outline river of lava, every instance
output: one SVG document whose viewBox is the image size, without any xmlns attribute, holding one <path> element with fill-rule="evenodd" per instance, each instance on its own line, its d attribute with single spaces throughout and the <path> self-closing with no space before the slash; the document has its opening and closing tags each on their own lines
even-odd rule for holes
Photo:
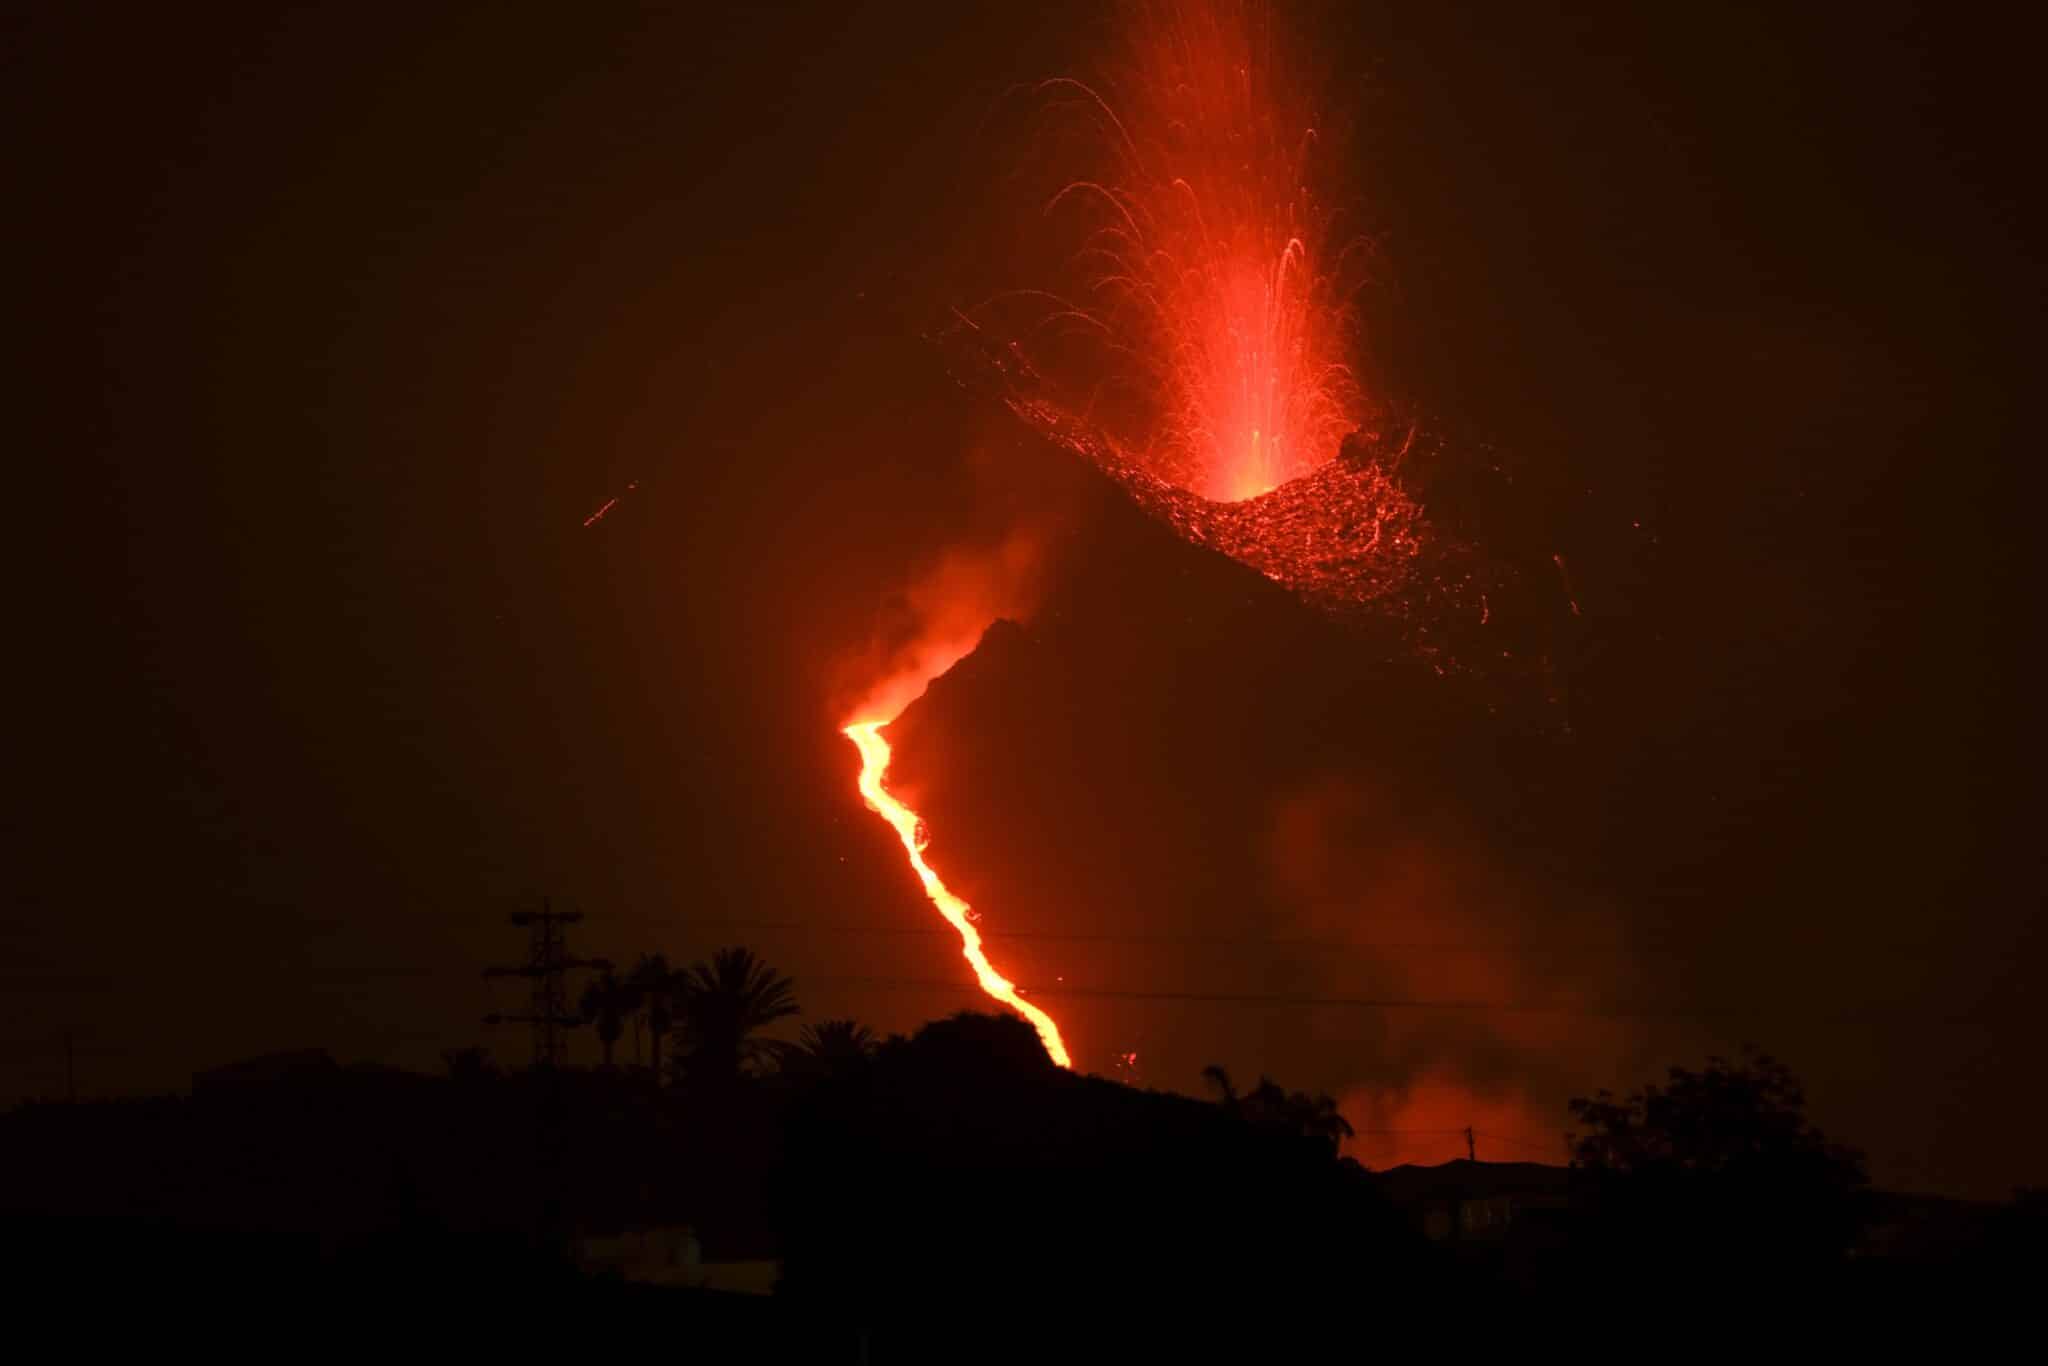
<svg viewBox="0 0 2048 1366">
<path fill-rule="evenodd" d="M 863 763 L 857 786 L 867 805 L 894 828 L 933 905 L 960 935 L 963 953 L 985 994 L 1017 1011 L 1034 1026 L 1049 1056 L 1062 1068 L 1071 1068 L 1071 1060 L 1056 1022 L 1046 1011 L 1023 999 L 1016 987 L 989 963 L 980 934 L 972 922 L 970 905 L 947 887 L 923 856 L 929 841 L 921 818 L 887 790 L 883 780 L 891 759 L 891 748 L 881 734 L 886 722 L 868 721 L 850 724 L 842 731 L 858 747 Z"/>
</svg>

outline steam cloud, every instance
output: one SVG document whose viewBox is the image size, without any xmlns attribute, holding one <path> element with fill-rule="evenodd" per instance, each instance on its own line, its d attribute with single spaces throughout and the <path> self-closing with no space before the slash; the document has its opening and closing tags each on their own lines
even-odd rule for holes
<svg viewBox="0 0 2048 1366">
<path fill-rule="evenodd" d="M 930 682 L 972 651 L 989 625 L 999 617 L 1028 615 L 1040 597 L 1045 559 L 1041 534 L 1030 528 L 1014 528 L 991 547 L 952 547 L 883 606 L 883 617 L 865 651 L 850 666 L 851 676 L 871 679 L 847 712 L 856 721 L 892 721 Z"/>
<path fill-rule="evenodd" d="M 1560 1161 L 1567 1118 L 1558 1099 L 1613 1071 L 1630 1043 L 1615 1019 L 1597 1008 L 1625 990 L 1633 972 L 1611 917 L 1599 906 L 1576 905 L 1568 894 L 1505 874 L 1473 838 L 1460 838 L 1444 818 L 1406 809 L 1399 793 L 1354 775 L 1312 783 L 1276 804 L 1267 851 L 1282 919 L 1275 935 L 1324 945 L 1296 962 L 1301 991 L 1317 997 L 1406 1003 L 1365 1012 L 1334 1007 L 1373 1032 L 1354 1040 L 1350 1076 L 1341 1084 L 1340 1107 L 1358 1133 L 1346 1150 L 1369 1166 L 1436 1162 L 1465 1154 L 1464 1128 L 1477 1130 L 1481 1155 L 1496 1160 Z"/>
</svg>

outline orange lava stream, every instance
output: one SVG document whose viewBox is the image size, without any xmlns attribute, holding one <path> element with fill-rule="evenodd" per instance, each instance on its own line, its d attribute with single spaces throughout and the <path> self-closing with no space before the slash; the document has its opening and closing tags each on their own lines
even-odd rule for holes
<svg viewBox="0 0 2048 1366">
<path fill-rule="evenodd" d="M 1061 1067 L 1071 1069 L 1072 1064 L 1056 1022 L 1044 1011 L 1022 998 L 1013 983 L 996 971 L 988 961 L 979 935 L 970 918 L 971 906 L 947 888 L 922 855 L 928 843 L 919 816 L 885 789 L 882 781 L 891 759 L 891 749 L 880 733 L 887 722 L 863 722 L 847 725 L 843 731 L 857 746 L 864 761 L 858 787 L 868 807 L 884 818 L 896 831 L 930 900 L 961 937 L 963 955 L 972 967 L 984 993 L 1017 1011 L 1034 1025 L 1050 1057 Z"/>
</svg>

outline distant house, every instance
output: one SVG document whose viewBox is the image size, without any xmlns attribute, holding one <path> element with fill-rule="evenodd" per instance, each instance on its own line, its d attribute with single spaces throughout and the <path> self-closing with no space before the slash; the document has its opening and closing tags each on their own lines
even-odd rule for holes
<svg viewBox="0 0 2048 1366">
<path fill-rule="evenodd" d="M 1534 1163 L 1492 1163 L 1458 1160 L 1431 1167 L 1404 1165 L 1376 1174 L 1383 1193 L 1432 1241 L 1474 1240 L 1497 1241 L 1506 1239 L 1514 1228 L 1517 1238 L 1556 1225 L 1568 1207 L 1569 1169 Z"/>
<path fill-rule="evenodd" d="M 764 1296 L 771 1293 L 780 1274 L 780 1262 L 770 1259 L 716 1262 L 705 1262 L 694 1230 L 686 1225 L 580 1237 L 574 1247 L 576 1262 L 584 1271 L 615 1275 L 629 1282 Z"/>
</svg>

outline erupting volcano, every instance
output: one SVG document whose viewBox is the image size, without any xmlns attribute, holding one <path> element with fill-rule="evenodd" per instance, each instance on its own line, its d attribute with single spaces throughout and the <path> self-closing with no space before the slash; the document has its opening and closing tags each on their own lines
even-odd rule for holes
<svg viewBox="0 0 2048 1366">
<path fill-rule="evenodd" d="M 1028 143 L 1048 166 L 1036 234 L 1048 252 L 1046 287 L 1008 290 L 962 313 L 939 339 L 957 379 L 990 394 L 1042 435 L 1095 464 L 1150 514 L 1335 614 L 1403 620 L 1424 655 L 1443 663 L 1446 620 L 1498 617 L 1506 574 L 1429 522 L 1414 489 L 1446 460 L 1446 445 L 1367 392 L 1358 369 L 1364 338 L 1354 299 L 1367 282 L 1368 239 L 1342 226 L 1354 196 L 1339 173 L 1348 161 L 1338 129 L 1317 110 L 1316 83 L 1267 7 L 1252 0 L 1130 5 L 1121 11 L 1125 40 L 1094 82 L 1060 78 L 1036 87 Z"/>
<path fill-rule="evenodd" d="M 869 721 L 850 724 L 842 731 L 857 745 L 863 761 L 858 787 L 867 805 L 894 828 L 930 900 L 961 937 L 963 955 L 972 967 L 983 992 L 1022 1014 L 1036 1029 L 1049 1056 L 1061 1067 L 1071 1068 L 1072 1062 L 1056 1022 L 1043 1010 L 1023 999 L 1014 984 L 1000 974 L 988 961 L 968 903 L 949 890 L 923 856 L 929 841 L 923 823 L 916 813 L 887 791 L 883 781 L 891 758 L 890 746 L 880 733 L 887 722 Z"/>
<path fill-rule="evenodd" d="M 1354 363 L 1362 340 L 1353 297 L 1364 282 L 1365 238 L 1339 232 L 1341 191 L 1321 191 L 1344 158 L 1268 9 L 1254 0 L 1126 5 L 1124 56 L 1096 84 L 1063 77 L 1036 86 L 1032 145 L 1054 159 L 1024 256 L 1048 251 L 1067 288 L 1008 290 L 963 313 L 936 337 L 955 380 L 997 402 L 1052 444 L 1078 455 L 1115 482 L 1139 508 L 1194 544 L 1230 557 L 1329 615 L 1394 628 L 1410 653 L 1444 673 L 1549 672 L 1542 639 L 1524 629 L 1537 620 L 1527 574 L 1430 522 L 1415 490 L 1449 484 L 1449 445 L 1367 394 Z M 920 818 L 883 786 L 891 751 L 880 732 L 901 706 L 863 705 L 843 731 L 862 751 L 861 795 L 896 831 L 929 897 L 956 930 L 983 990 L 1031 1019 L 1055 1060 L 1069 1062 L 1057 1025 L 989 965 L 969 910 L 926 863 Z"/>
</svg>

